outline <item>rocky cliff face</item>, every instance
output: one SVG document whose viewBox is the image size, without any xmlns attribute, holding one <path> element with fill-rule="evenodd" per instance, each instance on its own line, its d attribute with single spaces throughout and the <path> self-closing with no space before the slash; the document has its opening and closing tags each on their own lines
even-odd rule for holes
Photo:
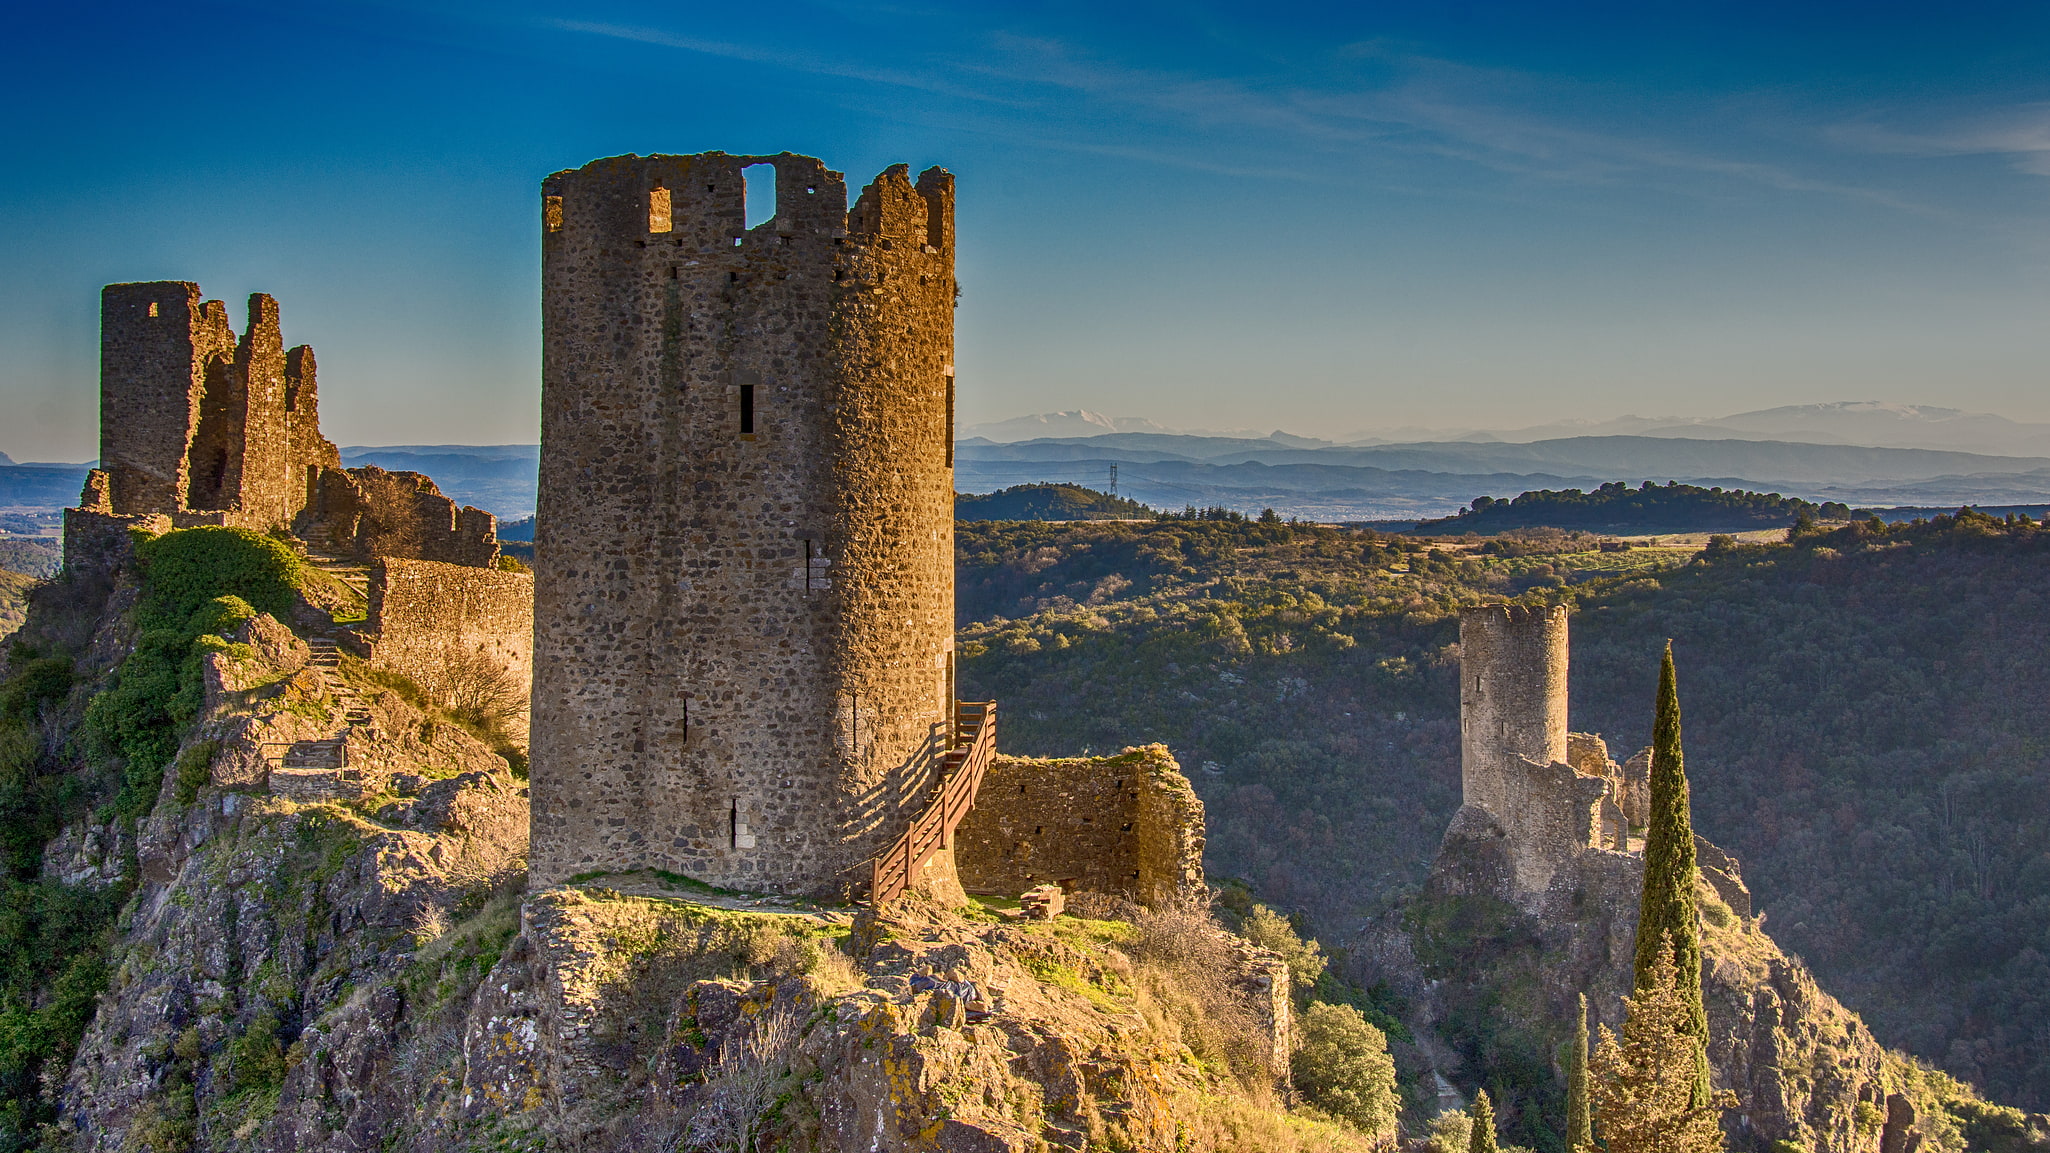
<svg viewBox="0 0 2050 1153">
<path fill-rule="evenodd" d="M 1636 854 L 1588 849 L 1554 885 L 1536 912 L 1525 912 L 1499 896 L 1506 877 L 1499 836 L 1465 811 L 1448 832 L 1424 894 L 1368 927 L 1355 942 L 1350 959 L 1356 981 L 1383 985 L 1407 998 L 1416 1042 L 1405 1059 L 1467 1090 L 1483 1086 L 1508 1103 L 1506 1127 L 1521 1140 L 1542 1147 L 1558 1141 L 1546 1118 L 1560 1116 L 1561 1056 L 1578 994 L 1587 994 L 1591 1023 L 1621 1030 L 1622 997 L 1631 990 L 1642 861 Z M 2050 1147 L 2050 1130 L 2009 1111 L 2007 1145 L 1971 1139 L 1988 1108 L 1973 1091 L 1879 1045 L 1860 1018 L 1820 988 L 1802 963 L 1786 955 L 1765 932 L 1733 858 L 1697 837 L 1704 988 L 1716 1085 L 1736 1091 L 1741 1107 L 1725 1118 L 1731 1149 L 1791 1153 L 1871 1153 L 1879 1148 L 1951 1153 L 1968 1149 Z"/>
<path fill-rule="evenodd" d="M 45 1147 L 95 1151 L 577 1149 L 787 1149 L 1016 1151 L 1110 1147 L 1135 1151 L 1367 1149 L 1366 1136 L 1287 1112 L 1274 1078 L 1286 1065 L 1288 978 L 1278 958 L 1231 941 L 1203 918 L 1120 907 L 1124 918 L 1041 920 L 911 896 L 884 915 L 714 891 L 666 874 L 605 875 L 580 886 L 525 892 L 526 788 L 486 746 L 346 660 L 323 667 L 315 644 L 261 615 L 205 658 L 205 700 L 147 818 L 132 826 L 89 815 L 44 846 L 44 874 L 83 889 L 133 886 L 107 957 L 113 974 L 61 1084 Z"/>
</svg>

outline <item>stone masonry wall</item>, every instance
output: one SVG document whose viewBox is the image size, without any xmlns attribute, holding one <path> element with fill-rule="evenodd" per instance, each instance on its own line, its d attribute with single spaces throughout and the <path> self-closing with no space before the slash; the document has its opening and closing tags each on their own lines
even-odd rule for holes
<svg viewBox="0 0 2050 1153">
<path fill-rule="evenodd" d="M 397 557 L 484 568 L 494 566 L 499 554 L 495 517 L 474 507 L 461 507 L 443 494 L 429 477 L 415 472 L 389 472 L 373 465 L 345 470 L 324 470 L 319 474 L 313 501 L 294 527 L 299 535 L 330 551 L 367 557 Z"/>
<path fill-rule="evenodd" d="M 288 524 L 306 503 L 311 479 L 319 469 L 339 467 L 337 449 L 320 436 L 310 348 L 285 349 L 276 301 L 261 293 L 249 297 L 246 329 L 238 341 L 220 301 L 202 301 L 199 286 L 188 281 L 106 285 L 102 302 L 102 412 L 117 418 L 102 421 L 101 468 L 110 474 L 112 511 L 118 514 L 198 514 L 191 523 L 226 523 L 261 529 Z"/>
<path fill-rule="evenodd" d="M 913 183 L 902 165 L 882 173 L 849 212 L 843 178 L 809 157 L 708 154 L 610 158 L 547 178 L 543 190 L 543 426 L 537 539 L 532 871 L 539 886 L 581 871 L 657 866 L 735 888 L 847 894 L 865 879 L 865 862 L 903 831 L 929 794 L 951 706 L 952 580 L 950 429 L 953 281 L 951 176 L 934 168 Z M 746 228 L 744 183 L 751 176 L 775 181 L 775 216 Z"/>
<path fill-rule="evenodd" d="M 1461 618 L 1461 703 L 1463 803 L 1467 811 L 1457 826 L 1469 834 L 1490 824 L 1500 831 L 1511 896 L 1526 902 L 1544 894 L 1558 870 L 1586 850 L 1615 842 L 1621 818 L 1604 827 L 1603 806 L 1612 789 L 1606 776 L 1584 774 L 1567 760 L 1572 754 L 1567 728 L 1568 633 L 1566 608 L 1497 605 L 1466 609 Z"/>
<path fill-rule="evenodd" d="M 320 434 L 316 361 L 309 346 L 285 349 L 276 301 L 262 293 L 249 297 L 247 325 L 238 340 L 221 301 L 203 301 L 199 287 L 189 281 L 106 285 L 102 299 L 101 462 L 89 476 L 79 509 L 88 514 L 170 517 L 170 527 L 225 525 L 263 530 L 287 526 L 320 547 L 364 557 L 397 556 L 489 567 L 498 557 L 494 517 L 474 508 L 459 509 L 424 476 L 371 469 L 341 470 L 338 449 Z M 100 551 L 92 540 L 67 538 L 67 551 L 86 557 Z M 89 535 L 95 522 L 80 517 L 78 530 Z"/>
<path fill-rule="evenodd" d="M 445 692 L 453 680 L 476 675 L 478 664 L 505 670 L 524 692 L 532 682 L 533 578 L 528 574 L 410 559 L 381 558 L 373 568 L 366 630 L 372 635 L 370 664 L 407 676 L 432 693 Z"/>
<path fill-rule="evenodd" d="M 1050 759 L 999 757 L 985 777 L 976 803 L 955 833 L 955 867 L 968 892 L 1012 896 L 1040 884 L 1057 883 L 1067 890 L 1119 895 L 1152 906 L 1203 890 L 1204 814 L 1202 804 L 1164 746 L 1152 745 L 1109 757 Z"/>
</svg>

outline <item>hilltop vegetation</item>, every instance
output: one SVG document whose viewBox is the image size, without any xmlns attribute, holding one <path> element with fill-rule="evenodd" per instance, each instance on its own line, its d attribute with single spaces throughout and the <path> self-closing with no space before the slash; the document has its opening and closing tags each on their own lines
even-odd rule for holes
<svg viewBox="0 0 2050 1153">
<path fill-rule="evenodd" d="M 1420 522 L 1415 531 L 1422 534 L 1497 533 L 1508 530 L 1542 527 L 1628 533 L 1709 531 L 1732 532 L 1791 526 L 1805 519 L 1847 520 L 1852 511 L 1840 502 L 1816 503 L 1780 495 L 1669 482 L 1661 487 L 1647 480 L 1637 489 L 1615 481 L 1588 492 L 1577 489 L 1528 491 L 1508 501 L 1482 496 L 1455 516 Z"/>
<path fill-rule="evenodd" d="M 1148 518 L 1154 512 L 1142 503 L 1074 484 L 1063 483 L 1019 484 L 983 495 L 964 493 L 955 495 L 955 514 L 958 519 L 977 521 L 1022 520 L 1088 520 Z"/>
<path fill-rule="evenodd" d="M 1907 1049 L 2025 1109 L 2050 1106 L 2050 1054 L 2028 1040 L 2050 1026 L 2050 858 L 2040 684 L 2050 651 L 2041 572 L 2050 555 L 2050 529 L 1970 514 L 1887 528 L 1872 520 L 1774 545 L 1602 552 L 1594 537 L 1538 533 L 1495 551 L 1339 529 L 1228 522 L 960 526 L 963 693 L 1004 699 L 1006 751 L 1050 756 L 1158 739 L 1174 748 L 1209 806 L 1211 869 L 1245 878 L 1262 899 L 1300 912 L 1327 942 L 1416 886 L 1458 801 L 1457 607 L 1507 595 L 1574 603 L 1573 721 L 1625 755 L 1649 741 L 1659 646 L 1675 638 L 1698 829 L 1739 856 L 1773 933 L 1891 1045 Z"/>
</svg>

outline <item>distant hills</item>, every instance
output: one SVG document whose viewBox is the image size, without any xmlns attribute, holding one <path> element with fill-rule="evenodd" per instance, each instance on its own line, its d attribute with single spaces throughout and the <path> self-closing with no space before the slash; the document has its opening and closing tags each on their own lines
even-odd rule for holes
<svg viewBox="0 0 2050 1153">
<path fill-rule="evenodd" d="M 997 521 L 1002 520 L 1050 520 L 1059 521 L 1151 518 L 1153 510 L 1141 503 L 1082 486 L 1070 484 L 1034 484 L 1017 486 L 985 495 L 957 494 L 954 512 L 957 520 Z"/>
<path fill-rule="evenodd" d="M 1326 440 L 1287 433 L 1175 431 L 1154 420 L 1072 410 L 967 426 L 957 448 L 956 488 L 983 494 L 1022 485 L 1067 484 L 1099 490 L 1115 485 L 1121 494 L 1154 507 L 1227 507 L 1251 514 L 1272 506 L 1282 515 L 1322 521 L 1418 520 L 1453 515 L 1479 498 L 1503 499 L 1538 490 L 1594 489 L 1614 481 L 1635 487 L 1646 481 L 1779 493 L 1798 500 L 1872 508 L 2050 504 L 2050 425 L 1932 406 L 1851 401 L 1767 409 L 1708 419 L 1633 416 L 1514 429 L 1398 429 Z M 538 445 L 442 445 L 347 446 L 343 463 L 424 472 L 456 500 L 516 521 L 534 514 Z M 0 507 L 60 508 L 76 499 L 85 465 L 0 464 Z"/>
</svg>

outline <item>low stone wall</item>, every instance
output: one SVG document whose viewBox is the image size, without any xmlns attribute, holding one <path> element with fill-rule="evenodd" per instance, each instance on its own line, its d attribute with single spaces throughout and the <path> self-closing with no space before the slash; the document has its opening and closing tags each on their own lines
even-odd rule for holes
<svg viewBox="0 0 2050 1153">
<path fill-rule="evenodd" d="M 532 575 L 439 562 L 385 557 L 375 563 L 370 584 L 370 605 L 365 630 L 372 635 L 370 664 L 409 677 L 431 693 L 445 696 L 488 666 L 504 670 L 518 687 L 523 703 L 532 683 L 533 585 Z"/>
<path fill-rule="evenodd" d="M 955 833 L 955 859 L 961 882 L 969 892 L 1013 896 L 1036 885 L 1056 882 L 1066 890 L 1120 895 L 1153 906 L 1204 889 L 1201 859 L 1205 832 L 1203 806 L 1165 746 L 1151 745 L 1108 757 L 1053 759 L 998 757 L 983 780 L 976 804 Z"/>
<path fill-rule="evenodd" d="M 108 574 L 128 563 L 134 556 L 133 533 L 138 530 L 154 535 L 172 528 L 171 517 L 160 514 L 118 515 L 86 508 L 66 508 L 64 512 L 64 567 L 70 575 Z"/>
<path fill-rule="evenodd" d="M 329 550 L 371 557 L 402 557 L 489 568 L 499 556 L 495 518 L 480 509 L 461 507 L 441 493 L 430 478 L 415 472 L 389 472 L 371 465 L 347 470 L 329 468 L 320 471 L 310 506 L 299 516 L 295 529 L 301 536 Z"/>
</svg>

